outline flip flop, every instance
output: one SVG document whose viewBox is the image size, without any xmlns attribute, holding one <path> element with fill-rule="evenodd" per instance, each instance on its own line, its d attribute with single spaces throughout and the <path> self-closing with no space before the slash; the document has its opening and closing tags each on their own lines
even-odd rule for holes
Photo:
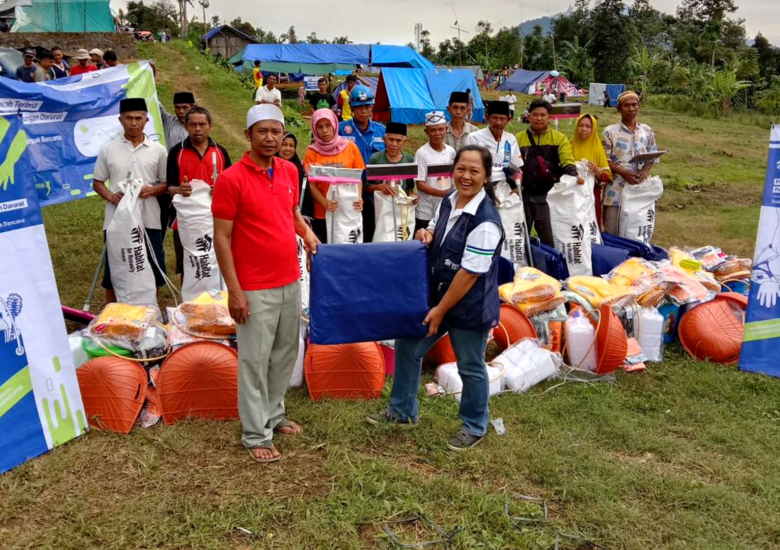
<svg viewBox="0 0 780 550">
<path fill-rule="evenodd" d="M 261 448 L 269 450 L 273 449 L 273 444 L 270 442 L 266 442 L 269 444 L 261 444 L 251 448 L 247 449 L 251 457 L 254 461 L 258 463 L 265 464 L 276 462 L 281 459 L 281 455 L 275 457 L 265 458 L 259 458 L 255 456 L 252 450 L 256 448 Z"/>
<path fill-rule="evenodd" d="M 282 435 L 295 436 L 301 435 L 303 432 L 302 428 L 296 423 L 291 422 L 285 418 L 280 421 L 274 428 L 273 431 Z M 299 430 L 297 433 L 287 434 L 280 431 L 281 428 L 294 428 L 297 426 Z"/>
</svg>

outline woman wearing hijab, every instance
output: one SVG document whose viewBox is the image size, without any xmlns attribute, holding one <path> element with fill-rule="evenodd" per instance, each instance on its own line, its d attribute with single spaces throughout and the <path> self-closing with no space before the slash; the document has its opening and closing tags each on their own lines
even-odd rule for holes
<svg viewBox="0 0 780 550">
<path fill-rule="evenodd" d="M 329 166 L 341 168 L 365 169 L 365 165 L 359 149 L 352 141 L 338 135 L 339 124 L 336 115 L 330 109 L 319 109 L 312 114 L 311 125 L 313 141 L 309 146 L 303 160 L 304 169 L 308 175 L 311 166 Z M 313 219 L 312 228 L 323 243 L 327 242 L 327 233 L 325 217 L 327 211 L 334 212 L 338 207 L 338 201 L 326 199 L 330 183 L 315 183 L 310 180 L 308 186 L 314 200 Z M 360 199 L 353 204 L 356 210 L 361 211 L 364 202 Z M 362 196 L 362 185 L 359 185 L 358 196 Z"/>
<path fill-rule="evenodd" d="M 301 189 L 305 177 L 305 173 L 303 165 L 298 155 L 297 150 L 298 142 L 296 136 L 291 133 L 287 133 L 283 138 L 280 149 L 276 156 L 293 163 L 297 167 L 299 178 L 299 188 L 303 195 L 301 212 L 304 217 L 313 218 L 313 202 L 311 194 L 308 190 L 308 187 Z"/>
<path fill-rule="evenodd" d="M 588 170 L 595 175 L 594 191 L 596 214 L 599 226 L 602 227 L 602 217 L 601 198 L 604 186 L 613 181 L 613 176 L 601 141 L 598 135 L 598 121 L 589 114 L 583 114 L 576 121 L 574 134 L 571 141 L 573 157 L 576 162 L 583 160 L 588 161 Z"/>
</svg>

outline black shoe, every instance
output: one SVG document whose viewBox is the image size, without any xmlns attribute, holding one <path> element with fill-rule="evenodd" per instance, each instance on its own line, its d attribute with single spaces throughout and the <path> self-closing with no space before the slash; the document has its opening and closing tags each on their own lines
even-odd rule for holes
<svg viewBox="0 0 780 550">
<path fill-rule="evenodd" d="M 367 422 L 374 425 L 398 425 L 408 427 L 413 427 L 417 425 L 417 422 L 406 420 L 401 420 L 388 414 L 387 410 L 383 411 L 383 412 L 366 417 Z"/>
<path fill-rule="evenodd" d="M 466 431 L 462 429 L 450 439 L 447 446 L 451 450 L 457 452 L 468 450 L 476 446 L 484 437 L 473 436 Z"/>
</svg>

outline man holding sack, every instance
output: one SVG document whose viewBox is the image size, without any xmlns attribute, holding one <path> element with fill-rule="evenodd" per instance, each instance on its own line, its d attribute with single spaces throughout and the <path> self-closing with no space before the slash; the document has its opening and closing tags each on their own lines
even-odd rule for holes
<svg viewBox="0 0 780 550">
<path fill-rule="evenodd" d="M 160 207 L 156 197 L 165 193 L 167 153 L 163 146 L 149 139 L 143 131 L 149 117 L 146 102 L 143 98 L 121 99 L 119 120 L 124 131 L 115 138 L 103 145 L 98 155 L 94 170 L 93 190 L 106 202 L 103 228 L 107 243 L 107 254 L 102 285 L 105 290 L 107 303 L 119 301 L 139 305 L 156 304 L 156 289 L 164 285 L 165 261 L 162 239 Z M 121 219 L 112 220 L 119 206 L 121 210 Z M 115 265 L 116 273 L 112 274 L 111 265 L 115 260 L 123 265 Z M 111 190 L 104 183 L 110 180 Z"/>
<path fill-rule="evenodd" d="M 184 115 L 184 121 L 188 134 L 188 138 L 170 148 L 167 165 L 167 189 L 177 209 L 177 218 L 172 227 L 176 265 L 175 272 L 181 276 L 184 300 L 191 300 L 202 292 L 219 288 L 219 278 L 213 248 L 213 223 L 211 217 L 211 195 L 217 176 L 232 165 L 227 150 L 213 141 L 209 136 L 213 127 L 211 113 L 203 107 L 194 107 Z M 186 251 L 182 244 L 182 235 L 187 242 Z M 210 258 L 205 264 L 200 260 L 203 256 Z M 185 271 L 193 280 L 185 280 Z M 193 199 L 193 185 L 197 191 Z"/>
<path fill-rule="evenodd" d="M 215 187 L 212 207 L 217 258 L 227 288 L 230 314 L 236 323 L 239 354 L 238 405 L 243 432 L 242 443 L 256 463 L 276 462 L 282 457 L 272 442 L 273 434 L 296 435 L 302 433 L 299 425 L 286 419 L 284 399 L 298 355 L 300 335 L 300 274 L 296 234 L 302 236 L 307 250 L 315 254 L 319 241 L 299 212 L 298 170 L 294 164 L 276 156 L 284 136 L 285 120 L 280 108 L 271 104 L 253 106 L 248 112 L 246 136 L 251 149 L 240 160 L 221 175 Z"/>
</svg>

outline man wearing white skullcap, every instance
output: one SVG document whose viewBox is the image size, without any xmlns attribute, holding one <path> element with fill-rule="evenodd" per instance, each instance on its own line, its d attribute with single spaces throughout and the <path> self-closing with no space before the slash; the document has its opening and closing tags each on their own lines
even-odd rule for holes
<svg viewBox="0 0 780 550">
<path fill-rule="evenodd" d="M 415 158 L 418 168 L 417 186 L 419 198 L 419 202 L 416 209 L 415 235 L 419 229 L 427 228 L 430 221 L 434 216 L 436 208 L 444 197 L 451 191 L 452 183 L 450 175 L 445 175 L 441 173 L 429 174 L 428 167 L 452 164 L 456 153 L 455 149 L 445 143 L 447 131 L 447 120 L 443 111 L 434 111 L 425 114 L 425 132 L 428 136 L 429 142 L 416 151 Z"/>
<path fill-rule="evenodd" d="M 282 457 L 272 442 L 273 434 L 296 435 L 301 433 L 301 427 L 286 418 L 283 399 L 297 359 L 300 334 L 300 276 L 297 235 L 301 237 L 307 250 L 315 254 L 319 241 L 299 213 L 298 170 L 294 164 L 275 156 L 283 139 L 285 123 L 282 111 L 274 104 L 252 106 L 247 115 L 246 137 L 251 147 L 241 160 L 221 174 L 215 185 L 212 208 L 217 259 L 228 291 L 228 308 L 236 323 L 239 352 L 238 406 L 243 430 L 242 442 L 256 462 L 265 463 L 277 461 Z"/>
</svg>

